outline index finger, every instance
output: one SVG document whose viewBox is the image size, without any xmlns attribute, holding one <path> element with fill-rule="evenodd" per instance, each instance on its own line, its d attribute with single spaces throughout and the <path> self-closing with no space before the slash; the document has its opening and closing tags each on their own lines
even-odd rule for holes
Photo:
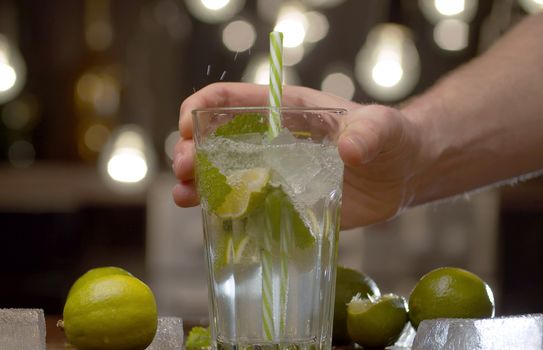
<svg viewBox="0 0 543 350">
<path fill-rule="evenodd" d="M 192 138 L 192 118 L 191 114 L 192 110 L 200 108 L 247 106 L 266 106 L 268 99 L 268 87 L 265 85 L 258 85 L 246 83 L 216 83 L 207 86 L 185 99 L 180 107 L 179 128 L 181 135 L 184 139 Z"/>
</svg>

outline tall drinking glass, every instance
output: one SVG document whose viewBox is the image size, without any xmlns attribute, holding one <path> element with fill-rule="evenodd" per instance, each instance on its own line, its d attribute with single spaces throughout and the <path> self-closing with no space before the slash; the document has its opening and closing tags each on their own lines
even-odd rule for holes
<svg viewBox="0 0 543 350">
<path fill-rule="evenodd" d="M 210 319 L 214 349 L 236 350 L 241 349 L 299 349 L 310 350 L 331 349 L 331 342 L 339 215 L 342 192 L 343 164 L 339 156 L 336 144 L 345 110 L 320 108 L 263 108 L 231 108 L 203 109 L 192 111 L 196 149 L 196 178 L 203 214 L 205 248 L 208 276 Z M 281 115 L 281 129 L 277 137 L 271 137 L 267 127 L 271 110 Z"/>
</svg>

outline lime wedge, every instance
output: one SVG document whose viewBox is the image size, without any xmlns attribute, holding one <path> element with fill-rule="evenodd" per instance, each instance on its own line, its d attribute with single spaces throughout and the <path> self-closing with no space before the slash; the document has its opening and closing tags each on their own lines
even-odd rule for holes
<svg viewBox="0 0 543 350">
<path fill-rule="evenodd" d="M 266 168 L 250 168 L 252 169 L 239 170 L 232 173 L 227 179 L 227 185 L 232 189 L 225 197 L 221 205 L 217 208 L 216 213 L 221 219 L 235 219 L 244 217 L 254 209 L 264 202 L 267 187 L 270 176 L 270 171 Z"/>
<path fill-rule="evenodd" d="M 227 137 L 230 136 L 243 134 L 256 133 L 263 134 L 267 131 L 268 127 L 264 121 L 264 116 L 260 114 L 256 113 L 246 113 L 237 115 L 231 120 L 227 123 L 218 127 L 215 131 L 215 136 Z"/>
<path fill-rule="evenodd" d="M 351 339 L 358 344 L 364 347 L 385 347 L 394 344 L 399 337 L 408 320 L 406 303 L 405 299 L 394 294 L 387 294 L 380 297 L 375 297 L 361 298 L 360 294 L 356 294 L 347 307 L 347 327 L 348 333 Z"/>
<path fill-rule="evenodd" d="M 196 158 L 197 180 L 197 185 L 200 197 L 207 205 L 209 210 L 214 211 L 224 202 L 227 195 L 233 191 L 229 184 L 228 185 L 226 176 L 221 173 L 218 168 L 212 164 L 204 153 L 197 153 Z"/>
</svg>

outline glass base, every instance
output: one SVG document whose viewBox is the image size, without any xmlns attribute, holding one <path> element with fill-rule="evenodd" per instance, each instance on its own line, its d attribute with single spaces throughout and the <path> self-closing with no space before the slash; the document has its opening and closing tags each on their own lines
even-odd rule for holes
<svg viewBox="0 0 543 350">
<path fill-rule="evenodd" d="M 245 343 L 241 342 L 235 343 L 229 343 L 218 341 L 215 347 L 216 350 L 331 350 L 331 344 L 314 341 L 306 342 L 296 342 L 274 343 Z"/>
</svg>

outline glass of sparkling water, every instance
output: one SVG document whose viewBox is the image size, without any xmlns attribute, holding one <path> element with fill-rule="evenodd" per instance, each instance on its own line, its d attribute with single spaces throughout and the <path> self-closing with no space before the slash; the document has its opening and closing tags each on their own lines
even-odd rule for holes
<svg viewBox="0 0 543 350">
<path fill-rule="evenodd" d="M 193 111 L 194 136 L 196 147 L 196 179 L 203 215 L 205 250 L 208 275 L 210 318 L 214 349 L 234 350 L 239 349 L 331 349 L 331 344 L 339 215 L 342 195 L 343 165 L 336 146 L 345 110 L 326 108 L 260 108 L 227 108 L 201 109 Z M 270 113 L 278 113 L 282 121 L 279 130 L 273 138 L 269 129 Z"/>
</svg>

